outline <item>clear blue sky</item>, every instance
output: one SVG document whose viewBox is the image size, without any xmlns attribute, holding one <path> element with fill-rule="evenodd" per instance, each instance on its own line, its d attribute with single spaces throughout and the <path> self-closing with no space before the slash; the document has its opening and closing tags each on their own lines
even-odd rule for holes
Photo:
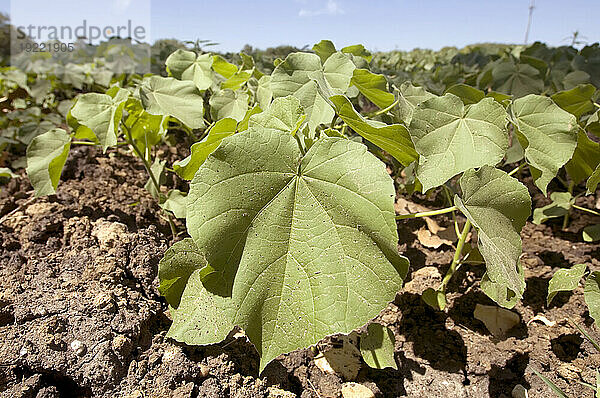
<svg viewBox="0 0 600 398">
<path fill-rule="evenodd" d="M 85 17 L 91 20 L 114 19 L 117 14 L 124 18 L 136 15 L 136 9 L 145 4 L 148 11 L 137 16 L 148 29 L 151 39 L 174 38 L 182 40 L 207 39 L 220 43 L 216 49 L 222 51 L 239 51 L 245 43 L 261 48 L 285 44 L 298 46 L 311 45 L 324 38 L 333 40 L 338 47 L 362 42 L 370 50 L 412 49 L 416 47 L 438 49 L 447 45 L 459 46 L 479 42 L 523 43 L 530 0 L 282 0 L 276 1 L 220 0 L 216 1 L 166 0 L 69 0 L 13 0 L 13 10 L 20 10 L 21 17 L 30 18 L 37 23 L 58 24 L 71 17 L 73 25 Z M 590 42 L 600 41 L 600 0 L 536 0 L 529 42 L 539 40 L 554 45 L 568 44 L 566 38 L 577 30 Z M 11 13 L 10 0 L 0 0 L 0 11 Z"/>
</svg>

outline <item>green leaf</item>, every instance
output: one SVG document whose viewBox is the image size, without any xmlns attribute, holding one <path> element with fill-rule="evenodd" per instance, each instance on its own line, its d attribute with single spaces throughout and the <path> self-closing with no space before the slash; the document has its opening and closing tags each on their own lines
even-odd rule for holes
<svg viewBox="0 0 600 398">
<path fill-rule="evenodd" d="M 153 76 L 143 82 L 140 88 L 140 94 L 142 102 L 147 112 L 154 115 L 162 115 L 175 117 L 183 123 L 192 129 L 204 127 L 204 102 L 203 98 L 195 85 L 188 81 L 181 81 L 171 78 L 165 78 L 158 76 Z"/>
<path fill-rule="evenodd" d="M 8 168 L 4 167 L 0 167 L 0 178 L 14 178 L 18 177 L 18 175 L 14 173 Z"/>
<path fill-rule="evenodd" d="M 216 151 L 212 153 L 196 174 L 191 184 L 187 212 L 188 231 L 214 271 L 203 277 L 192 274 L 184 291 L 178 309 L 172 312 L 173 323 L 167 335 L 188 344 L 210 344 L 222 341 L 235 325 L 240 326 L 256 347 L 261 357 L 260 371 L 271 360 L 282 353 L 315 344 L 324 336 L 336 333 L 348 333 L 374 317 L 394 298 L 406 273 L 408 261 L 397 253 L 397 235 L 393 204 L 395 195 L 393 183 L 382 163 L 369 153 L 364 145 L 339 138 L 320 138 L 303 157 L 295 140 L 289 133 L 261 128 L 248 130 L 225 139 Z"/>
<path fill-rule="evenodd" d="M 191 154 L 182 160 L 174 163 L 173 168 L 180 177 L 186 180 L 191 180 L 198 169 L 202 165 L 206 159 L 219 145 L 223 139 L 235 133 L 237 124 L 236 120 L 229 118 L 218 120 L 210 130 L 208 134 L 203 140 L 192 145 L 190 149 Z"/>
<path fill-rule="evenodd" d="M 465 172 L 459 181 L 463 197 L 455 196 L 454 201 L 459 210 L 469 219 L 478 232 L 478 244 L 480 252 L 486 262 L 486 274 L 490 282 L 503 286 L 511 291 L 520 298 L 525 286 L 523 275 L 518 270 L 519 258 L 522 252 L 522 245 L 520 237 L 520 232 L 531 212 L 531 199 L 527 189 L 524 185 L 501 170 L 486 166 L 476 171 L 471 169 Z M 506 303 L 498 302 L 501 306 Z"/>
<path fill-rule="evenodd" d="M 160 204 L 160 207 L 173 213 L 176 218 L 186 218 L 187 194 L 176 189 L 171 189 L 168 193 L 164 202 Z"/>
<path fill-rule="evenodd" d="M 516 136 L 513 136 L 510 146 L 506 153 L 505 160 L 505 164 L 517 163 L 524 159 L 524 154 L 525 154 L 524 150 Z"/>
<path fill-rule="evenodd" d="M 504 283 L 498 283 L 491 280 L 486 272 L 481 279 L 480 286 L 481 290 L 489 297 L 501 306 L 509 309 L 513 308 L 520 299 L 524 291 L 524 287 L 518 294 L 509 289 Z M 517 272 L 524 281 L 524 273 L 522 265 L 519 261 L 517 264 Z"/>
<path fill-rule="evenodd" d="M 154 115 L 150 114 L 144 110 L 139 99 L 130 98 L 125 105 L 125 109 L 128 115 L 124 123 L 129 130 L 135 143 L 142 153 L 146 153 L 147 148 L 152 147 L 160 142 L 166 131 L 165 125 L 166 123 L 166 117 L 159 115 Z"/>
<path fill-rule="evenodd" d="M 416 173 L 425 191 L 444 183 L 454 176 L 466 170 L 487 165 L 494 166 L 502 160 L 508 148 L 508 135 L 505 129 L 507 115 L 505 109 L 492 98 L 486 98 L 476 104 L 465 106 L 459 98 L 452 94 L 447 94 L 442 97 L 435 97 L 418 104 L 414 111 L 409 131 L 416 150 L 419 155 L 419 162 Z"/>
<path fill-rule="evenodd" d="M 319 57 L 323 63 L 333 54 L 337 52 L 334 44 L 329 40 L 321 40 L 318 44 L 313 45 L 312 49 Z"/>
<path fill-rule="evenodd" d="M 551 218 L 562 217 L 568 213 L 575 201 L 575 200 L 569 192 L 553 192 L 550 196 L 552 203 L 543 207 L 534 209 L 533 216 L 533 222 L 538 225 L 546 221 Z"/>
<path fill-rule="evenodd" d="M 240 91 L 234 91 L 227 89 L 215 93 L 209 98 L 209 103 L 211 107 L 211 116 L 213 120 L 219 120 L 225 118 L 232 118 L 239 122 L 244 118 L 248 109 L 249 96 L 247 93 Z"/>
<path fill-rule="evenodd" d="M 417 87 L 408 82 L 404 82 L 398 90 L 399 103 L 398 106 L 398 119 L 403 122 L 408 126 L 410 125 L 415 107 L 420 103 L 437 96 L 428 92 L 423 87 Z"/>
<path fill-rule="evenodd" d="M 466 105 L 478 103 L 480 101 L 485 97 L 485 93 L 482 91 L 473 87 L 463 84 L 455 84 L 447 89 L 445 93 L 450 93 L 455 95 L 459 97 L 463 102 Z"/>
<path fill-rule="evenodd" d="M 270 85 L 274 98 L 292 95 L 299 99 L 301 104 L 307 115 L 307 121 L 310 131 L 314 131 L 318 124 L 330 123 L 335 113 L 332 108 L 319 92 L 318 85 L 316 81 L 320 79 L 328 84 L 335 94 L 343 94 L 348 89 L 355 67 L 351 60 L 345 55 L 341 53 L 336 53 L 330 56 L 322 66 L 319 58 L 316 54 L 302 53 L 292 53 L 276 67 L 272 74 Z"/>
<path fill-rule="evenodd" d="M 600 324 L 600 271 L 592 271 L 586 279 L 584 289 L 584 298 L 589 310 L 590 315 L 594 320 L 598 327 Z"/>
<path fill-rule="evenodd" d="M 597 88 L 590 84 L 582 85 L 577 86 L 571 90 L 559 92 L 551 96 L 552 100 L 560 107 L 566 111 L 574 115 L 575 115 L 578 120 L 582 115 L 593 111 L 595 108 L 593 104 L 592 98 Z"/>
<path fill-rule="evenodd" d="M 238 67 L 235 65 L 230 63 L 223 58 L 219 55 L 215 55 L 211 58 L 213 59 L 212 66 L 213 70 L 228 79 L 235 75 L 238 71 Z"/>
<path fill-rule="evenodd" d="M 569 269 L 560 269 L 554 274 L 549 282 L 547 301 L 547 305 L 549 306 L 552 300 L 558 292 L 565 291 L 571 291 L 578 287 L 579 282 L 585 273 L 587 268 L 585 264 L 578 264 Z"/>
<path fill-rule="evenodd" d="M 122 116 L 125 103 L 130 94 L 127 90 L 119 89 L 113 97 L 107 94 L 91 93 L 84 94 L 80 96 L 71 111 L 71 115 L 81 124 L 92 130 L 98 139 L 102 146 L 105 152 L 108 147 L 116 145 L 119 132 L 119 126 Z"/>
<path fill-rule="evenodd" d="M 341 49 L 341 53 L 351 54 L 362 58 L 366 60 L 367 62 L 371 62 L 372 58 L 372 54 L 367 50 L 365 48 L 362 44 L 355 44 L 357 45 L 353 45 L 347 46 Z"/>
<path fill-rule="evenodd" d="M 586 122 L 585 126 L 586 130 L 598 137 L 600 137 L 600 109 L 590 115 Z"/>
<path fill-rule="evenodd" d="M 256 101 L 259 105 L 261 109 L 266 109 L 269 105 L 273 97 L 273 93 L 270 85 L 271 79 L 271 75 L 266 75 L 261 77 L 258 81 L 258 85 L 256 91 Z"/>
<path fill-rule="evenodd" d="M 170 74 L 176 78 L 182 80 L 187 80 L 192 81 L 199 90 L 206 90 L 213 84 L 213 72 L 211 68 L 214 59 L 208 54 L 204 54 L 196 56 L 195 52 L 179 49 L 174 52 L 166 59 L 165 63 Z"/>
<path fill-rule="evenodd" d="M 222 83 L 221 88 L 226 89 L 236 90 L 240 88 L 252 77 L 251 73 L 244 71 L 240 71 Z"/>
<path fill-rule="evenodd" d="M 395 338 L 392 331 L 388 328 L 378 323 L 370 323 L 367 328 L 367 332 L 360 335 L 360 349 L 363 359 L 368 366 L 375 369 L 393 368 L 397 370 L 397 365 L 394 358 Z"/>
<path fill-rule="evenodd" d="M 525 150 L 525 157 L 531 168 L 531 173 L 538 188 L 546 195 L 548 183 L 555 177 L 561 167 L 567 163 L 573 155 L 577 144 L 577 131 L 578 127 L 575 116 L 561 109 L 549 98 L 532 94 L 514 101 L 510 108 L 511 120 L 517 130 L 517 135 L 521 144 Z"/>
<path fill-rule="evenodd" d="M 594 242 L 600 240 L 600 224 L 595 224 L 597 225 L 591 225 L 584 228 L 582 233 L 583 237 L 583 240 L 587 242 Z"/>
<path fill-rule="evenodd" d="M 70 149 L 71 142 L 70 137 L 64 129 L 57 128 L 49 131 L 33 139 L 27 149 L 27 166 L 26 170 L 35 192 L 36 197 L 54 194 Z"/>
<path fill-rule="evenodd" d="M 427 288 L 422 294 L 422 298 L 424 302 L 433 308 L 437 310 L 443 310 L 446 306 L 446 297 L 444 292 L 439 290 L 435 290 L 432 288 Z"/>
<path fill-rule="evenodd" d="M 256 104 L 256 105 L 247 111 L 244 117 L 237 125 L 237 131 L 239 132 L 244 131 L 248 129 L 249 121 L 252 116 L 258 114 L 262 112 L 262 110 L 259 105 Z"/>
<path fill-rule="evenodd" d="M 539 75 L 539 71 L 535 68 L 527 64 L 515 64 L 513 60 L 506 60 L 493 67 L 492 74 L 494 84 L 500 92 L 513 95 L 516 99 L 531 94 L 538 94 L 542 92 L 544 88 L 544 83 Z"/>
<path fill-rule="evenodd" d="M 306 115 L 303 110 L 298 99 L 292 96 L 276 98 L 266 110 L 260 113 L 251 116 L 248 123 L 249 127 L 262 127 L 268 129 L 274 129 L 290 133 L 294 135 L 302 125 L 306 119 Z"/>
<path fill-rule="evenodd" d="M 383 109 L 391 105 L 395 100 L 394 95 L 388 91 L 386 78 L 382 75 L 372 73 L 368 70 L 364 69 L 355 69 L 350 83 L 357 87 L 360 92 L 368 99 L 380 108 Z"/>
<path fill-rule="evenodd" d="M 418 156 L 414 149 L 410 136 L 406 128 L 400 124 L 387 125 L 381 122 L 365 119 L 356 111 L 349 100 L 345 96 L 337 95 L 330 98 L 335 107 L 337 112 L 342 120 L 351 128 L 360 135 L 387 152 L 405 166 L 416 160 Z"/>
<path fill-rule="evenodd" d="M 591 140 L 584 131 L 580 129 L 578 132 L 577 141 L 577 145 L 572 157 L 567 163 L 565 167 L 570 177 L 571 177 L 575 184 L 578 184 L 589 177 L 600 163 L 600 144 L 597 143 Z"/>
<path fill-rule="evenodd" d="M 600 183 L 600 164 L 599 164 L 586 182 L 587 194 L 591 194 L 595 192 L 599 183 Z"/>
<path fill-rule="evenodd" d="M 204 256 L 198 249 L 190 237 L 176 243 L 167 250 L 164 255 L 159 264 L 158 276 L 160 283 L 158 289 L 161 295 L 165 297 L 168 303 L 172 308 L 177 309 L 180 303 L 181 297 L 191 275 L 206 269 L 207 265 Z"/>
</svg>

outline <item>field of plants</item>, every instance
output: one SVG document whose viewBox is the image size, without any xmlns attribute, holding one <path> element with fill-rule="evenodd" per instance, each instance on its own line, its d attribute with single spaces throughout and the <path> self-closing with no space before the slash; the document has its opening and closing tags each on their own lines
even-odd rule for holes
<svg viewBox="0 0 600 398">
<path fill-rule="evenodd" d="M 81 47 L 50 64 L 45 56 L 4 58 L 0 73 L 0 389 L 1 397 L 303 397 L 600 397 L 600 137 L 600 45 L 581 48 L 484 44 L 433 51 L 370 53 L 361 44 L 338 49 L 327 39 L 307 49 L 284 48 L 228 54 L 204 52 L 201 43 L 158 42 L 150 48 L 115 39 L 97 46 Z M 145 50 L 149 50 L 152 74 L 134 73 Z"/>
</svg>

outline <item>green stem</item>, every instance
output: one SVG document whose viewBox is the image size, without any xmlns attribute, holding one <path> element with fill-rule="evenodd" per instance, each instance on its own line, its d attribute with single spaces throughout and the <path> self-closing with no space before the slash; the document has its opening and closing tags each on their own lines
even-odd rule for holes
<svg viewBox="0 0 600 398">
<path fill-rule="evenodd" d="M 126 139 L 128 143 L 142 161 L 145 168 L 150 177 L 151 180 L 157 191 L 160 192 L 160 186 L 158 182 L 151 169 L 151 166 L 148 161 L 137 146 L 136 146 L 132 137 L 130 129 L 126 125 L 125 123 L 121 123 L 126 132 Z"/>
<path fill-rule="evenodd" d="M 525 166 L 525 163 L 522 163 L 514 169 L 507 174 L 510 176 L 511 176 L 518 172 L 520 170 Z"/>
<path fill-rule="evenodd" d="M 399 103 L 400 99 L 398 99 L 395 101 L 390 105 L 389 106 L 374 113 L 374 116 L 380 115 L 385 113 L 392 109 Z"/>
<path fill-rule="evenodd" d="M 445 292 L 446 286 L 455 272 L 460 261 L 465 242 L 469 232 L 471 228 L 471 223 L 468 219 L 464 226 L 457 245 L 453 260 L 443 280 L 442 281 L 438 290 Z"/>
<path fill-rule="evenodd" d="M 306 154 L 306 151 L 298 134 L 294 134 L 294 136 L 298 144 L 300 150 L 303 156 L 304 155 Z"/>
<path fill-rule="evenodd" d="M 71 144 L 74 145 L 79 145 L 96 146 L 100 144 L 98 144 L 93 142 L 85 141 L 72 141 Z"/>
<path fill-rule="evenodd" d="M 573 204 L 572 207 L 576 209 L 590 213 L 594 215 L 600 216 L 600 212 L 597 212 L 593 210 L 589 209 L 576 205 Z"/>
<path fill-rule="evenodd" d="M 345 122 L 342 126 L 341 131 L 340 129 L 340 134 L 345 136 L 346 135 L 346 131 L 348 126 Z"/>
<path fill-rule="evenodd" d="M 563 221 L 562 228 L 564 231 L 567 227 L 569 220 L 569 212 L 568 209 L 566 213 L 564 216 Z M 574 185 L 574 181 L 570 181 L 568 185 L 568 191 L 572 196 Z"/>
<path fill-rule="evenodd" d="M 461 233 L 458 224 L 455 212 L 453 210 L 452 214 L 451 212 L 456 235 L 458 237 Z M 445 195 L 449 205 L 452 205 L 453 202 L 450 194 L 450 190 L 447 185 L 443 185 Z"/>
<path fill-rule="evenodd" d="M 439 215 L 455 211 L 457 208 L 456 206 L 452 206 L 447 208 L 436 210 L 424 212 L 407 214 L 399 215 L 396 216 L 396 220 L 408 219 L 410 218 L 427 217 L 432 216 Z"/>
</svg>

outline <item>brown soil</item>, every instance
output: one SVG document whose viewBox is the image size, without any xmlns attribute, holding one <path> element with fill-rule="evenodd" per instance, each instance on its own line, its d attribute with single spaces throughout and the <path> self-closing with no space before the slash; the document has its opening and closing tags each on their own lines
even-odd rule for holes
<svg viewBox="0 0 600 398">
<path fill-rule="evenodd" d="M 141 163 L 115 150 L 105 155 L 87 147 L 74 149 L 69 158 L 56 196 L 34 199 L 27 178 L 12 179 L 0 194 L 0 272 L 0 397 L 11 397 L 339 397 L 343 381 L 338 375 L 324 374 L 315 364 L 313 350 L 299 350 L 276 359 L 258 376 L 258 354 L 244 338 L 229 336 L 223 343 L 206 347 L 187 347 L 164 337 L 169 325 L 166 303 L 157 292 L 157 264 L 172 239 L 168 223 L 158 216 L 158 208 L 143 188 L 146 178 Z M 583 244 L 580 232 L 587 223 L 600 221 L 577 213 L 564 232 L 558 220 L 539 226 L 528 223 L 522 232 L 527 286 L 524 299 L 515 308 L 522 321 L 503 340 L 492 337 L 483 324 L 472 316 L 476 303 L 493 304 L 477 287 L 484 270 L 480 265 L 460 268 L 451 283 L 447 312 L 435 311 L 423 303 L 418 294 L 428 287 L 435 287 L 451 260 L 453 249 L 445 245 L 435 250 L 421 246 L 415 232 L 425 224 L 421 219 L 400 222 L 400 249 L 411 258 L 411 275 L 406 287 L 377 319 L 391 328 L 396 336 L 396 361 L 399 369 L 374 370 L 363 364 L 355 380 L 382 397 L 509 397 L 517 383 L 526 387 L 531 397 L 551 397 L 549 390 L 531 369 L 540 371 L 573 397 L 592 397 L 592 393 L 575 380 L 594 381 L 594 369 L 600 365 L 600 355 L 567 320 L 571 318 L 595 337 L 600 337 L 587 311 L 581 287 L 572 293 L 561 293 L 546 307 L 547 282 L 557 269 L 585 262 L 592 270 L 600 270 L 600 244 Z M 537 314 L 557 323 L 552 327 L 538 321 L 528 322 Z M 577 203 L 594 208 L 595 197 L 583 197 Z M 536 205 L 543 205 L 546 199 L 536 194 Z"/>
</svg>

